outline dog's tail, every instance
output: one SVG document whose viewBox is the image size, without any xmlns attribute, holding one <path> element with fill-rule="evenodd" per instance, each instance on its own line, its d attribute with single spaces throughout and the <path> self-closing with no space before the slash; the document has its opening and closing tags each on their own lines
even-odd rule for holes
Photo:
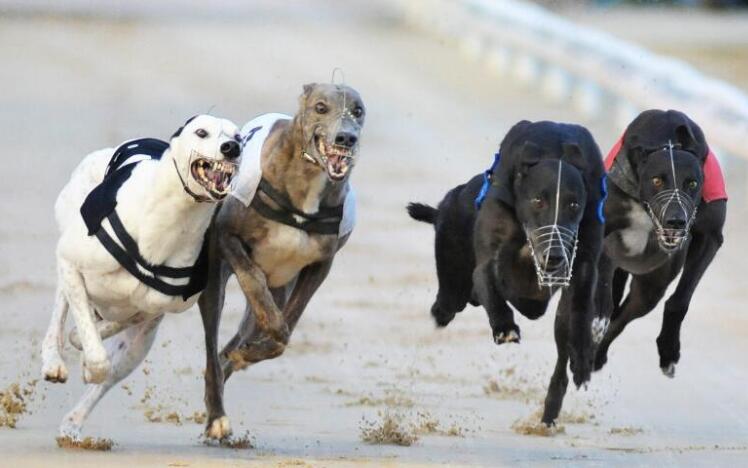
<svg viewBox="0 0 748 468">
<path fill-rule="evenodd" d="M 438 214 L 438 210 L 431 206 L 425 204 L 412 202 L 407 205 L 407 210 L 410 216 L 414 219 L 418 221 L 434 224 L 436 220 Z"/>
</svg>

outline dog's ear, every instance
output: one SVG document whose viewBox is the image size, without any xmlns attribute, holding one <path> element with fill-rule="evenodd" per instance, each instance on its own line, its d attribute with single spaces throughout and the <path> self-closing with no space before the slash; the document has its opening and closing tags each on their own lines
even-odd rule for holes
<svg viewBox="0 0 748 468">
<path fill-rule="evenodd" d="M 540 161 L 542 152 L 541 148 L 536 144 L 530 141 L 526 141 L 520 150 L 519 157 L 519 164 L 521 172 L 525 172 L 528 169 L 536 164 Z"/>
<path fill-rule="evenodd" d="M 686 124 L 683 124 L 676 127 L 675 132 L 675 138 L 677 142 L 683 150 L 690 152 L 701 158 L 703 150 L 702 145 L 699 143 L 690 126 Z"/>
<path fill-rule="evenodd" d="M 307 83 L 302 86 L 303 91 L 298 100 L 300 108 L 304 108 L 307 100 L 311 94 L 317 83 Z"/>
<path fill-rule="evenodd" d="M 573 142 L 562 143 L 562 159 L 574 166 L 583 174 L 587 168 L 587 163 L 582 150 L 578 144 Z"/>
<path fill-rule="evenodd" d="M 177 137 L 180 136 L 185 126 L 195 119 L 198 115 L 193 115 L 195 116 L 190 117 L 183 125 L 179 127 L 171 137 L 172 139 Z"/>
</svg>

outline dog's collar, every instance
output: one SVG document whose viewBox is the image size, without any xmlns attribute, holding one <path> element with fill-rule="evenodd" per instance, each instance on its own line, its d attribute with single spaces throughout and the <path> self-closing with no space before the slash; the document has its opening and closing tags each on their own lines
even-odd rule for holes
<svg viewBox="0 0 748 468">
<path fill-rule="evenodd" d="M 297 209 L 285 195 L 275 189 L 266 179 L 262 178 L 257 189 L 272 201 L 279 208 L 274 208 L 264 201 L 258 193 L 252 200 L 251 205 L 259 214 L 268 219 L 314 234 L 338 235 L 343 215 L 343 204 L 333 207 L 320 207 L 316 213 L 309 214 Z"/>
<path fill-rule="evenodd" d="M 171 158 L 175 168 L 177 174 L 185 192 L 192 197 L 194 201 L 199 203 L 208 202 L 216 202 L 211 198 L 204 195 L 197 194 L 190 189 L 183 178 L 181 174 L 177 165 L 176 161 L 173 156 Z"/>
</svg>

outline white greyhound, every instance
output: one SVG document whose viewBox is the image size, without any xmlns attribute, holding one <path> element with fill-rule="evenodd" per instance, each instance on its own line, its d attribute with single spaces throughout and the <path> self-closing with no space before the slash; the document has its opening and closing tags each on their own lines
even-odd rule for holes
<svg viewBox="0 0 748 468">
<path fill-rule="evenodd" d="M 42 346 L 43 378 L 53 382 L 66 382 L 68 372 L 61 355 L 64 339 L 64 325 L 68 307 L 72 310 L 76 328 L 71 334 L 71 342 L 82 351 L 83 380 L 90 384 L 81 400 L 64 418 L 60 428 L 61 435 L 78 439 L 85 419 L 99 400 L 111 387 L 131 373 L 142 361 L 152 345 L 158 325 L 165 314 L 183 312 L 194 304 L 204 283 L 200 279 L 204 238 L 217 202 L 227 194 L 241 150 L 238 129 L 231 121 L 200 114 L 189 120 L 174 134 L 169 143 L 153 139 L 133 140 L 118 147 L 99 150 L 88 155 L 77 167 L 56 201 L 55 214 L 61 233 L 57 248 L 58 286 L 52 318 Z"/>
</svg>

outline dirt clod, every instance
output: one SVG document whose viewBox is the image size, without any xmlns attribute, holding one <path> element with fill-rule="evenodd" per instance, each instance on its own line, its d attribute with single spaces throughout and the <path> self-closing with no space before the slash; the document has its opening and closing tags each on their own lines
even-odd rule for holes
<svg viewBox="0 0 748 468">
<path fill-rule="evenodd" d="M 410 446 L 418 440 L 418 435 L 415 427 L 411 424 L 404 423 L 401 415 L 395 414 L 386 411 L 377 414 L 382 420 L 374 421 L 369 421 L 363 418 L 360 427 L 360 436 L 362 441 L 371 444 L 384 444 L 404 446 Z"/>
<path fill-rule="evenodd" d="M 4 427 L 15 428 L 18 421 L 22 415 L 28 413 L 28 403 L 32 401 L 37 380 L 33 380 L 26 383 L 23 387 L 18 383 L 13 383 L 0 393 L 0 427 Z"/>
<path fill-rule="evenodd" d="M 86 437 L 82 439 L 74 439 L 66 436 L 64 437 L 57 437 L 56 440 L 58 447 L 65 449 L 74 449 L 98 451 L 110 451 L 114 445 L 113 441 L 109 439 Z"/>
</svg>

